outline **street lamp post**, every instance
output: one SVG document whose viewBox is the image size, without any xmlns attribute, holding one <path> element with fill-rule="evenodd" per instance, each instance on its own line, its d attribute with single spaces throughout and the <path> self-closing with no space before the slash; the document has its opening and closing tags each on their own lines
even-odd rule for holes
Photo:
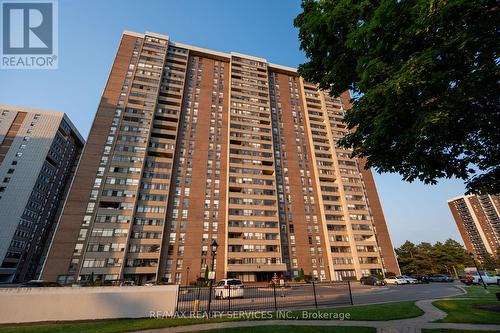
<svg viewBox="0 0 500 333">
<path fill-rule="evenodd" d="M 212 277 L 209 273 L 209 296 L 207 310 L 209 317 L 210 315 L 211 304 L 212 296 L 212 291 L 213 281 L 215 278 L 214 266 L 215 262 L 215 257 L 217 252 L 218 244 L 215 239 L 213 239 L 211 245 L 211 256 L 212 254 L 211 263 L 211 271 L 214 272 Z"/>
<path fill-rule="evenodd" d="M 473 261 L 475 267 L 478 273 L 479 279 L 483 285 L 484 289 L 487 290 L 487 288 L 486 284 L 483 279 L 481 275 L 481 273 L 479 269 L 473 253 L 471 252 L 469 252 L 469 255 Z"/>
</svg>

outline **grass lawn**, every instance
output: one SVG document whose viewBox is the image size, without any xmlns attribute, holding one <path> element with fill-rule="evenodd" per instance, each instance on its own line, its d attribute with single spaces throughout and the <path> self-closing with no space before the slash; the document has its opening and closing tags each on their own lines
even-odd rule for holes
<svg viewBox="0 0 500 333">
<path fill-rule="evenodd" d="M 255 327 L 241 328 L 219 329 L 203 331 L 199 331 L 198 333 L 234 333 L 288 333 L 292 332 L 309 333 L 375 333 L 377 329 L 368 327 L 347 327 L 323 326 L 321 327 L 315 326 L 253 326 Z"/>
<path fill-rule="evenodd" d="M 460 330 L 454 330 L 447 328 L 424 328 L 423 330 L 422 328 L 422 333 L 476 333 L 479 331 Z M 498 333 L 498 331 L 480 331 L 478 332 L 485 333 Z"/>
<path fill-rule="evenodd" d="M 208 323 L 207 319 L 183 318 L 184 319 L 171 318 L 167 319 L 128 319 L 110 320 L 87 322 L 64 323 L 38 324 L 20 325 L 16 327 L 0 327 L 0 333 L 109 333 L 126 332 L 150 329 L 170 327 L 185 325 Z M 208 322 L 215 322 L 228 321 L 231 319 L 221 318 L 216 319 L 212 319 Z"/>
<path fill-rule="evenodd" d="M 488 286 L 489 293 L 486 293 L 482 286 L 467 286 L 465 288 L 468 294 L 456 296 L 453 298 L 466 298 L 464 299 L 460 299 L 440 300 L 433 302 L 434 305 L 448 314 L 448 316 L 438 322 L 455 323 L 493 324 L 500 324 L 500 314 L 497 312 L 475 308 L 474 305 L 479 304 L 499 304 L 499 302 L 496 298 L 495 293 L 500 291 L 500 287 L 494 286 Z"/>
<path fill-rule="evenodd" d="M 463 286 L 463 287 L 467 292 L 467 294 L 463 295 L 457 295 L 452 297 L 455 298 L 482 298 L 487 299 L 496 300 L 496 298 L 495 293 L 500 292 L 500 287 L 498 286 L 493 286 L 491 285 L 486 288 L 488 288 L 488 292 L 486 292 L 484 288 L 481 286 Z"/>
<path fill-rule="evenodd" d="M 480 309 L 474 307 L 475 304 L 497 304 L 500 302 L 493 300 L 480 300 L 473 299 L 469 300 L 441 300 L 433 302 L 436 307 L 444 311 L 448 314 L 445 318 L 438 322 L 455 323 L 464 323 L 487 324 L 500 324 L 500 314 L 497 312 Z"/>
<path fill-rule="evenodd" d="M 321 310 L 311 310 L 307 312 L 316 312 L 318 311 L 332 313 L 349 313 L 350 315 L 349 320 L 374 321 L 383 321 L 401 319 L 417 317 L 423 315 L 425 312 L 416 306 L 414 301 L 404 301 L 402 302 L 397 302 L 373 305 L 355 306 Z"/>
<path fill-rule="evenodd" d="M 109 333 L 126 332 L 150 329 L 216 322 L 240 320 L 249 320 L 245 318 L 237 319 L 224 317 L 226 318 L 220 318 L 208 319 L 202 318 L 198 319 L 194 318 L 139 319 L 132 319 L 112 320 L 85 322 L 40 324 L 24 325 L 5 327 L 0 327 L 0 333 Z M 407 302 L 397 302 L 373 305 L 341 307 L 340 308 L 316 310 L 307 310 L 308 313 L 320 312 L 339 315 L 330 315 L 329 318 L 337 318 L 342 314 L 350 314 L 349 318 L 345 317 L 346 320 L 390 320 L 417 317 L 424 313 L 411 301 Z M 300 320 L 301 319 L 316 319 L 312 317 L 306 318 L 301 311 L 294 311 L 290 314 Z M 314 328 L 316 333 L 319 328 Z M 333 332 L 345 332 L 343 331 L 330 331 Z M 277 319 L 275 317 L 268 319 Z"/>
</svg>

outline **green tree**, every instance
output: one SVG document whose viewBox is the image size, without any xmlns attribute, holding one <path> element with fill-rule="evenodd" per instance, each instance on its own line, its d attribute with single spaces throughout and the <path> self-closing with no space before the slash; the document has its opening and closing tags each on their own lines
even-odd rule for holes
<svg viewBox="0 0 500 333">
<path fill-rule="evenodd" d="M 453 265 L 457 269 L 472 265 L 472 262 L 465 248 L 459 243 L 449 238 L 445 243 L 437 242 L 433 247 L 432 254 L 435 267 L 437 271 L 442 272 L 446 272 L 454 275 Z"/>
<path fill-rule="evenodd" d="M 454 271 L 453 267 L 458 270 L 460 267 L 469 266 L 473 263 L 467 253 L 466 249 L 461 244 L 451 239 L 449 239 L 443 243 L 437 242 L 433 245 L 427 242 L 423 242 L 416 245 L 407 241 L 400 247 L 394 250 L 398 256 L 398 261 L 402 272 L 407 274 L 420 273 L 448 273 L 453 275 Z"/>
<path fill-rule="evenodd" d="M 431 243 L 426 242 L 422 242 L 416 246 L 417 250 L 417 253 L 414 260 L 413 265 L 419 268 L 421 273 L 432 273 L 437 271 L 437 270 L 433 256 L 433 247 Z"/>
<path fill-rule="evenodd" d="M 409 266 L 413 265 L 412 264 L 414 260 L 414 258 L 416 254 L 416 248 L 415 244 L 409 241 L 406 241 L 405 243 L 398 248 L 395 249 L 400 268 L 402 272 L 408 272 L 413 270 L 414 268 Z"/>
<path fill-rule="evenodd" d="M 209 273 L 208 267 L 206 267 L 204 273 L 204 279 L 206 283 L 208 281 L 208 277 Z"/>
<path fill-rule="evenodd" d="M 400 248 L 394 249 L 398 257 L 398 261 L 402 272 L 407 274 L 422 273 L 428 273 L 432 272 L 432 268 L 431 261 L 429 253 L 432 246 L 428 243 L 423 243 L 416 245 L 408 241 L 406 241 Z"/>
<path fill-rule="evenodd" d="M 344 119 L 351 132 L 339 143 L 344 147 L 353 149 L 353 155 L 367 158 L 366 168 L 373 167 L 379 172 L 398 172 L 406 182 L 417 179 L 434 185 L 440 177 L 465 179 L 468 193 L 500 193 L 500 91 L 499 68 L 500 40 L 498 30 L 500 15 L 497 0 L 383 0 L 379 1 L 359 0 L 302 0 L 303 11 L 293 22 L 299 29 L 299 39 L 309 61 L 299 66 L 300 75 L 336 96 L 347 90 L 353 91 L 353 106 Z"/>
<path fill-rule="evenodd" d="M 300 268 L 299 272 L 299 276 L 298 276 L 300 281 L 303 281 L 305 279 L 305 275 L 304 270 L 303 268 Z"/>
</svg>

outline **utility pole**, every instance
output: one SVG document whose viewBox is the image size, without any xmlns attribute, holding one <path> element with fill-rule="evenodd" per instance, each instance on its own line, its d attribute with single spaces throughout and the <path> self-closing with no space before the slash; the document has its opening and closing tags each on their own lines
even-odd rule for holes
<svg viewBox="0 0 500 333">
<path fill-rule="evenodd" d="M 481 271 L 479 269 L 473 253 L 471 252 L 469 252 L 469 255 L 473 261 L 475 267 L 478 273 L 479 279 L 483 285 L 484 289 L 487 290 L 487 288 L 486 284 L 483 279 L 481 275 Z"/>
</svg>

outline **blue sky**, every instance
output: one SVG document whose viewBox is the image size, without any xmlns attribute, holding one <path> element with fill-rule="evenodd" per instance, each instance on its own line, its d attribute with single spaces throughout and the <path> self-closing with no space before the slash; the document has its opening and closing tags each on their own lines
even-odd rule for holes
<svg viewBox="0 0 500 333">
<path fill-rule="evenodd" d="M 86 138 L 91 124 L 116 51 L 121 33 L 125 30 L 141 32 L 150 31 L 168 35 L 175 41 L 225 52 L 235 51 L 264 58 L 273 63 L 295 67 L 306 59 L 299 49 L 297 31 L 293 26 L 293 19 L 300 11 L 300 2 L 295 0 L 253 1 L 223 0 L 199 1 L 131 1 L 119 0 L 81 1 L 59 0 L 59 70 L 0 70 L 0 103 L 56 110 L 66 112 Z M 398 175 L 375 175 L 380 196 L 395 246 L 402 244 L 407 239 L 416 242 L 445 240 L 450 237 L 462 242 L 447 206 L 447 200 L 464 192 L 463 181 L 445 180 L 434 186 L 417 183 L 404 183 Z"/>
</svg>

